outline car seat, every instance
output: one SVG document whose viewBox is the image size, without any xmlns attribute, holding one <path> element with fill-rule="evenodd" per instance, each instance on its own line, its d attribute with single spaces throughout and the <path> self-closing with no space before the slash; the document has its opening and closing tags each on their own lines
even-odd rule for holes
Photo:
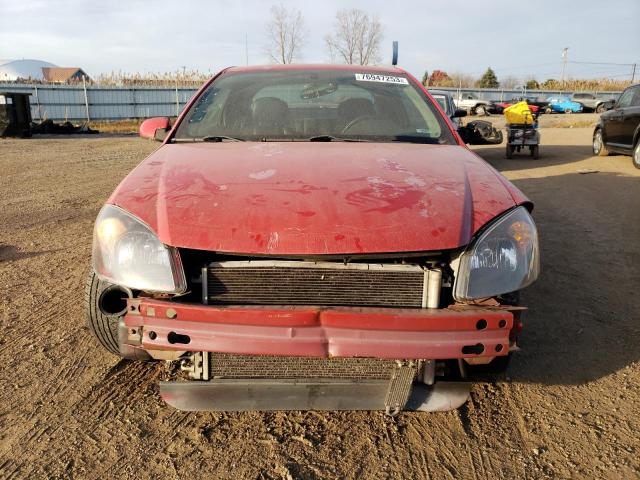
<svg viewBox="0 0 640 480">
<path fill-rule="evenodd" d="M 252 101 L 251 110 L 253 121 L 253 133 L 256 135 L 269 136 L 290 135 L 294 133 L 291 123 L 291 117 L 288 105 L 283 101 L 274 97 L 263 97 Z"/>
</svg>

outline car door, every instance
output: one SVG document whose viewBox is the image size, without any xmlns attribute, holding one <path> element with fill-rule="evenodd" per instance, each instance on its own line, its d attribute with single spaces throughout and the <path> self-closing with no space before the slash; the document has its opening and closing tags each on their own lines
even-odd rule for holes
<svg viewBox="0 0 640 480">
<path fill-rule="evenodd" d="M 615 105 L 613 110 L 608 113 L 605 128 L 605 133 L 606 143 L 615 148 L 631 148 L 631 140 L 625 138 L 625 110 L 632 105 L 631 103 L 637 90 L 637 86 L 627 88 L 621 95 Z"/>
<path fill-rule="evenodd" d="M 626 148 L 633 148 L 634 135 L 640 123 L 640 84 L 631 88 L 634 94 L 630 102 L 629 106 L 623 108 L 623 115 L 621 123 L 620 143 L 624 144 Z"/>
<path fill-rule="evenodd" d="M 454 102 L 452 97 L 446 95 L 445 100 L 448 105 L 448 112 L 447 112 L 450 117 L 453 124 L 456 129 L 460 128 L 461 124 L 461 119 L 457 117 L 454 117 L 456 109 L 456 106 Z"/>
</svg>

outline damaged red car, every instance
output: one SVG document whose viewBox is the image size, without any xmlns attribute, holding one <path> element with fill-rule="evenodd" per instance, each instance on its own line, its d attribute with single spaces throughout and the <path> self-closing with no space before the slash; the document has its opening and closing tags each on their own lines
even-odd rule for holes
<svg viewBox="0 0 640 480">
<path fill-rule="evenodd" d="M 140 134 L 162 141 L 162 145 L 123 180 L 101 210 L 95 223 L 92 262 L 86 293 L 88 325 L 102 345 L 110 351 L 128 359 L 169 361 L 175 366 L 160 385 L 162 399 L 182 410 L 382 410 L 392 415 L 404 410 L 442 411 L 460 406 L 470 394 L 467 379 L 477 370 L 502 370 L 516 344 L 524 308 L 518 305 L 518 291 L 536 280 L 539 270 L 538 238 L 528 198 L 464 145 L 441 109 L 417 80 L 399 68 L 303 65 L 229 68 L 216 75 L 196 95 L 172 127 L 166 118 L 146 120 Z"/>
</svg>

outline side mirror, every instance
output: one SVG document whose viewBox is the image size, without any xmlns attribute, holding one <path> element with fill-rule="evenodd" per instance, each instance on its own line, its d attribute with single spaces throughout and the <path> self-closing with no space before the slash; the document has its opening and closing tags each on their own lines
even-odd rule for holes
<svg viewBox="0 0 640 480">
<path fill-rule="evenodd" d="M 459 118 L 467 116 L 467 111 L 463 109 L 455 109 L 453 116 L 453 118 Z"/>
<path fill-rule="evenodd" d="M 155 117 L 146 120 L 140 125 L 139 134 L 142 138 L 152 139 L 158 141 L 164 141 L 165 138 L 171 127 L 169 118 L 165 117 Z"/>
</svg>

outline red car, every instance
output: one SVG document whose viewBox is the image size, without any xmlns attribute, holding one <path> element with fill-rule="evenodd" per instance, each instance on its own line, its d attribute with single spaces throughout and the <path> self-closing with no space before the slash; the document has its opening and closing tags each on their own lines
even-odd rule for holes
<svg viewBox="0 0 640 480">
<path fill-rule="evenodd" d="M 515 98 L 517 99 L 506 100 L 508 101 L 496 102 L 494 105 L 494 113 L 503 113 L 504 109 L 505 109 L 521 101 L 526 100 L 525 98 L 519 98 L 521 99 Z M 540 106 L 528 102 L 529 108 L 533 114 L 537 114 L 540 110 Z"/>
<path fill-rule="evenodd" d="M 101 210 L 95 223 L 92 264 L 86 293 L 88 325 L 105 348 L 126 358 L 175 362 L 174 376 L 160 384 L 160 394 L 170 405 L 187 410 L 381 409 L 392 415 L 403 409 L 444 410 L 460 406 L 468 397 L 469 385 L 460 381 L 478 369 L 503 369 L 520 331 L 523 308 L 517 305 L 517 292 L 537 279 L 539 267 L 537 230 L 530 214 L 533 205 L 520 191 L 465 146 L 440 108 L 416 79 L 399 68 L 306 65 L 228 68 L 211 79 L 195 96 L 172 128 L 166 118 L 144 121 L 141 135 L 162 140 L 162 145 L 123 180 Z"/>
</svg>

